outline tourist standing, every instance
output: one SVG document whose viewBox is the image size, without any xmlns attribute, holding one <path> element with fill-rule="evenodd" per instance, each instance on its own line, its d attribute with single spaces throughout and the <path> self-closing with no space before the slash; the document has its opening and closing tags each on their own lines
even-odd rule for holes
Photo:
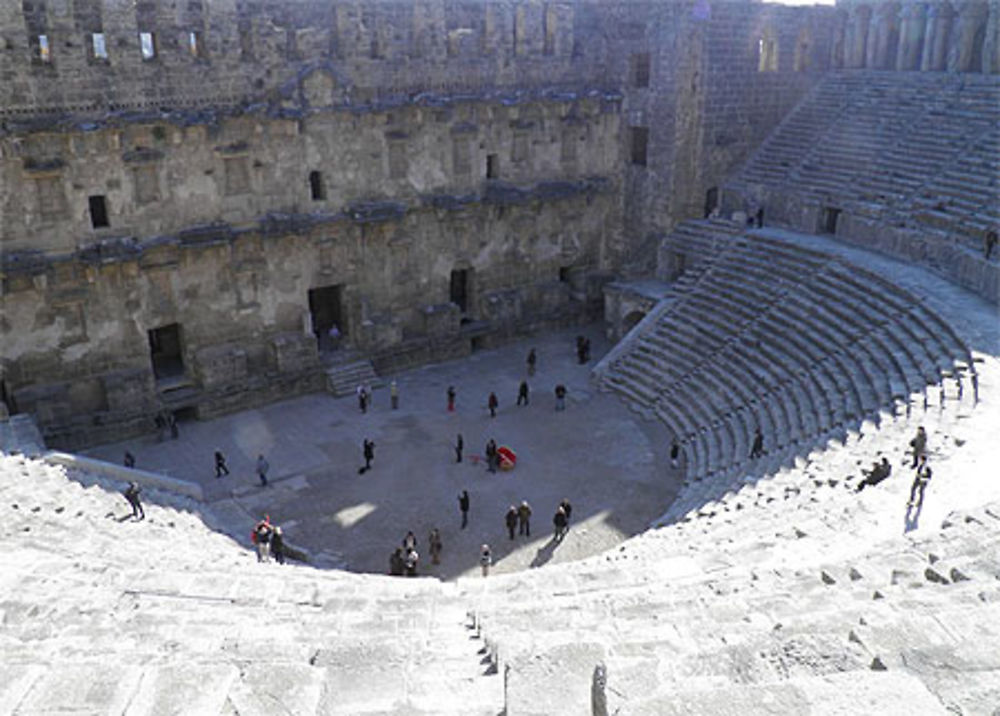
<svg viewBox="0 0 1000 716">
<path fill-rule="evenodd" d="M 447 412 L 455 412 L 456 391 L 454 386 L 449 386 L 446 393 L 447 399 Z"/>
<path fill-rule="evenodd" d="M 491 392 L 488 398 L 488 406 L 490 413 L 491 418 L 495 418 L 498 405 L 498 399 L 495 393 Z"/>
<path fill-rule="evenodd" d="M 440 556 L 443 546 L 440 533 L 437 528 L 433 528 L 429 535 L 429 549 L 432 560 L 432 564 L 436 565 L 440 564 Z"/>
<path fill-rule="evenodd" d="M 456 462 L 461 464 L 463 457 L 464 441 L 461 433 L 458 433 L 456 439 L 455 448 Z"/>
<path fill-rule="evenodd" d="M 530 519 L 532 512 L 531 508 L 527 501 L 522 501 L 518 509 L 519 529 L 519 534 L 525 535 L 526 537 L 530 537 Z"/>
<path fill-rule="evenodd" d="M 480 561 L 482 572 L 482 576 L 484 577 L 488 576 L 489 570 L 492 563 L 492 555 L 490 547 L 487 543 L 481 546 Z"/>
<path fill-rule="evenodd" d="M 519 385 L 516 405 L 521 407 L 522 403 L 526 406 L 529 404 L 529 388 L 526 381 L 522 380 Z"/>
<path fill-rule="evenodd" d="M 225 456 L 220 450 L 216 450 L 214 455 L 216 478 L 220 478 L 224 475 L 229 475 L 230 473 L 227 465 Z"/>
<path fill-rule="evenodd" d="M 518 519 L 518 509 L 513 505 L 510 506 L 505 516 L 505 522 L 509 535 L 510 540 L 515 540 L 515 528 L 517 527 Z"/>
<path fill-rule="evenodd" d="M 536 350 L 533 346 L 529 352 L 526 360 L 527 366 L 527 372 L 529 377 L 535 374 L 537 358 Z"/>
<path fill-rule="evenodd" d="M 391 409 L 395 410 L 398 409 L 399 403 L 399 394 L 397 382 L 394 379 L 390 384 L 390 391 Z"/>
<path fill-rule="evenodd" d="M 144 519 L 144 511 L 140 499 L 141 487 L 135 482 L 131 480 L 123 494 L 125 497 L 132 509 L 132 518 L 141 520 Z"/>
<path fill-rule="evenodd" d="M 269 468 L 269 464 L 262 454 L 259 454 L 256 463 L 256 470 L 262 486 L 266 487 L 268 485 L 267 474 Z"/>
<path fill-rule="evenodd" d="M 467 491 L 463 490 L 458 499 L 462 519 L 461 524 L 461 529 L 463 529 L 467 526 L 468 520 L 468 515 L 470 507 L 470 499 Z"/>
</svg>

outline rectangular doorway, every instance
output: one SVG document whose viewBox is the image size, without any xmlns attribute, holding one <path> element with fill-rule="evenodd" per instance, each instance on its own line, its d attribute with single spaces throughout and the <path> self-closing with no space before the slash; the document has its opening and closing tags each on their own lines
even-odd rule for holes
<svg viewBox="0 0 1000 716">
<path fill-rule="evenodd" d="M 346 333 L 346 327 L 342 310 L 342 300 L 343 288 L 341 284 L 316 288 L 308 290 L 308 301 L 312 322 L 313 331 L 316 336 L 320 350 L 334 350 L 340 347 L 341 342 Z"/>
<path fill-rule="evenodd" d="M 841 210 L 833 207 L 824 207 L 821 212 L 820 233 L 836 235 L 839 218 Z"/>
<path fill-rule="evenodd" d="M 449 298 L 451 302 L 456 304 L 463 315 L 468 311 L 469 275 L 469 270 L 463 269 L 461 270 L 452 270 L 450 277 L 450 285 Z"/>
<path fill-rule="evenodd" d="M 184 376 L 184 368 L 182 356 L 182 349 L 181 332 L 179 324 L 175 323 L 149 330 L 148 337 L 154 374 L 156 380 Z"/>
</svg>

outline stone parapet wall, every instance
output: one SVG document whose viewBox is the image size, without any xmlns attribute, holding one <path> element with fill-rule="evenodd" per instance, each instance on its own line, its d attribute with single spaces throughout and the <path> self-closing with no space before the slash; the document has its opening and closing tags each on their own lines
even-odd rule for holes
<svg viewBox="0 0 1000 716">
<path fill-rule="evenodd" d="M 440 0 L 367 2 L 199 0 L 181 3 L 154 0 L 140 3 L 123 0 L 79 0 L 73 3 L 5 3 L 0 12 L 0 71 L 7 79 L 0 89 L 0 116 L 19 117 L 55 112 L 129 111 L 173 107 L 223 106 L 258 100 L 293 85 L 301 68 L 320 62 L 333 63 L 337 86 L 350 88 L 358 97 L 398 94 L 402 92 L 503 86 L 520 87 L 603 80 L 608 49 L 590 30 L 601 25 L 601 4 L 590 0 L 553 3 L 496 1 L 461 4 Z"/>
</svg>

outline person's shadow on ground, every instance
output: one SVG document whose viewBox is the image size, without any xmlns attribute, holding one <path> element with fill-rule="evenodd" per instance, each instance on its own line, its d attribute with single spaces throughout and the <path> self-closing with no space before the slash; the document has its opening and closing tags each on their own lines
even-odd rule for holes
<svg viewBox="0 0 1000 716">
<path fill-rule="evenodd" d="M 538 549 L 535 556 L 530 565 L 531 568 L 540 567 L 547 563 L 552 557 L 556 548 L 560 543 L 553 535 L 548 542 Z"/>
<path fill-rule="evenodd" d="M 904 534 L 919 528 L 919 520 L 922 509 L 923 500 L 921 499 L 916 505 L 910 504 L 908 505 L 906 514 L 904 520 Z"/>
</svg>

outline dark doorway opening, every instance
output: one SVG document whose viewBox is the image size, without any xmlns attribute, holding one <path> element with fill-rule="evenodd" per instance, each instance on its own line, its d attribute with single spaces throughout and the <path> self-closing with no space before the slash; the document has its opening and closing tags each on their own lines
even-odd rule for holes
<svg viewBox="0 0 1000 716">
<path fill-rule="evenodd" d="M 148 331 L 149 343 L 154 375 L 157 380 L 181 376 L 185 373 L 182 356 L 182 349 L 181 332 L 179 324 L 175 323 Z"/>
<path fill-rule="evenodd" d="M 707 190 L 706 195 L 704 209 L 704 218 L 708 218 L 712 216 L 718 204 L 718 187 L 712 187 Z"/>
<path fill-rule="evenodd" d="M 346 327 L 343 320 L 342 305 L 342 284 L 310 289 L 308 293 L 308 302 L 311 315 L 313 331 L 317 337 L 318 346 L 321 351 L 338 349 L 346 331 Z"/>
<path fill-rule="evenodd" d="M 570 280 L 570 272 L 572 267 L 568 266 L 563 266 L 559 268 L 559 281 L 567 284 Z"/>
<path fill-rule="evenodd" d="M 322 176 L 319 171 L 312 171 L 309 175 L 311 198 L 314 201 L 326 200 L 326 194 Z"/>
<path fill-rule="evenodd" d="M 468 311 L 469 282 L 470 284 L 469 270 L 463 269 L 461 270 L 452 270 L 450 278 L 449 298 L 451 302 L 456 304 L 463 315 Z"/>
<path fill-rule="evenodd" d="M 88 198 L 89 208 L 93 228 L 104 228 L 109 226 L 109 219 L 107 209 L 106 198 L 102 195 L 95 195 Z"/>
<path fill-rule="evenodd" d="M 486 158 L 486 179 L 495 179 L 499 177 L 499 162 L 497 154 L 488 154 Z"/>
<path fill-rule="evenodd" d="M 841 210 L 836 208 L 828 207 L 824 207 L 821 214 L 820 229 L 820 233 L 835 235 L 837 231 L 837 227 Z"/>
<path fill-rule="evenodd" d="M 626 334 L 646 316 L 646 313 L 638 310 L 635 310 L 626 315 L 622 324 L 622 336 Z"/>
</svg>

